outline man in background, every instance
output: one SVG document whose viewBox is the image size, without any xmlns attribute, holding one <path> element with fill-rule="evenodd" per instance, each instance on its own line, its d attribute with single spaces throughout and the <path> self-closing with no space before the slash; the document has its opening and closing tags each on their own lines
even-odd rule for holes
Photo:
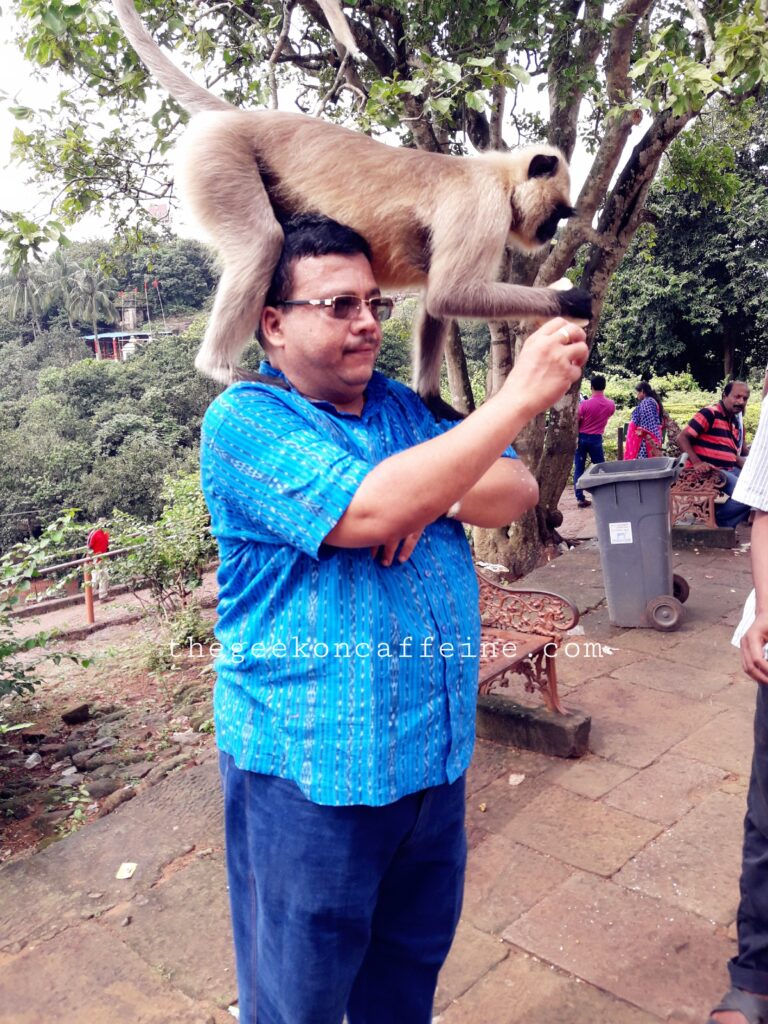
<svg viewBox="0 0 768 1024">
<path fill-rule="evenodd" d="M 574 485 L 578 508 L 588 508 L 592 504 L 584 497 L 584 492 L 576 486 L 580 477 L 585 471 L 588 457 L 594 465 L 605 462 L 603 446 L 603 435 L 608 421 L 615 411 L 615 403 L 604 395 L 606 381 L 604 376 L 597 374 L 591 378 L 591 397 L 581 402 L 578 409 L 578 438 L 574 461 Z"/>
<path fill-rule="evenodd" d="M 722 472 L 726 480 L 724 492 L 728 497 L 727 502 L 714 506 L 718 527 L 733 527 L 746 520 L 751 512 L 750 506 L 731 497 L 746 457 L 745 437 L 739 418 L 744 413 L 750 392 L 749 385 L 740 381 L 731 381 L 725 387 L 720 401 L 697 412 L 678 436 L 677 443 L 683 453 L 687 455 L 692 466 L 714 466 Z"/>
</svg>

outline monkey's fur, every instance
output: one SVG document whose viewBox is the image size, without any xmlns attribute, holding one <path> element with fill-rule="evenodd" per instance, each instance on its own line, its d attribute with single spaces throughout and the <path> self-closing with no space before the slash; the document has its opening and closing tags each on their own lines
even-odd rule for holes
<svg viewBox="0 0 768 1024">
<path fill-rule="evenodd" d="M 318 212 L 358 231 L 371 245 L 373 274 L 384 289 L 424 288 L 424 308 L 416 333 L 416 387 L 425 400 L 439 396 L 439 377 L 445 333 L 451 318 L 591 317 L 591 299 L 585 291 L 526 287 L 495 281 L 506 244 L 533 250 L 553 238 L 559 220 L 571 215 L 568 166 L 559 150 L 540 145 L 511 154 L 492 152 L 471 159 L 387 146 L 364 135 L 312 117 L 276 111 L 240 111 L 196 84 L 174 65 L 145 30 L 131 0 L 113 0 L 125 33 L 147 68 L 185 109 L 194 115 L 182 144 L 176 177 L 189 206 L 217 248 L 224 267 L 209 326 L 194 365 L 204 373 L 226 384 L 237 378 L 237 362 L 258 325 L 263 303 L 282 245 L 281 220 L 298 213 Z"/>
</svg>

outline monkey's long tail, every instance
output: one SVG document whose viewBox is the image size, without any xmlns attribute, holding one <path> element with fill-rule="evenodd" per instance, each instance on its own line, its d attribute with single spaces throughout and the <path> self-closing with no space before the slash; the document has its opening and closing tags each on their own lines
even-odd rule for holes
<svg viewBox="0 0 768 1024">
<path fill-rule="evenodd" d="M 150 72 L 179 103 L 191 114 L 209 110 L 234 110 L 233 106 L 196 83 L 172 62 L 159 47 L 144 26 L 131 0 L 113 0 L 113 6 L 119 21 L 129 41 L 144 64 Z"/>
</svg>

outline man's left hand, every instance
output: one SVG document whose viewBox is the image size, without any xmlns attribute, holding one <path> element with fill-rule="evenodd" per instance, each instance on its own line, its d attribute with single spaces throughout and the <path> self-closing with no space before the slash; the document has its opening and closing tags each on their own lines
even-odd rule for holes
<svg viewBox="0 0 768 1024">
<path fill-rule="evenodd" d="M 397 562 L 403 563 L 410 557 L 423 531 L 419 530 L 404 537 L 388 541 L 381 545 L 371 547 L 371 554 L 374 559 L 378 557 L 382 566 L 390 567 L 397 552 Z"/>
</svg>

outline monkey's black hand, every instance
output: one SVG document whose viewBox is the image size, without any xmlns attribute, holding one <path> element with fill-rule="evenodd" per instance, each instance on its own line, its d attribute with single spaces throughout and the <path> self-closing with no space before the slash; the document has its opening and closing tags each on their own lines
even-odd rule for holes
<svg viewBox="0 0 768 1024">
<path fill-rule="evenodd" d="M 564 317 L 579 320 L 590 320 L 592 316 L 592 303 L 590 294 L 583 289 L 573 288 L 568 290 L 558 292 L 560 304 L 559 314 Z"/>
</svg>

